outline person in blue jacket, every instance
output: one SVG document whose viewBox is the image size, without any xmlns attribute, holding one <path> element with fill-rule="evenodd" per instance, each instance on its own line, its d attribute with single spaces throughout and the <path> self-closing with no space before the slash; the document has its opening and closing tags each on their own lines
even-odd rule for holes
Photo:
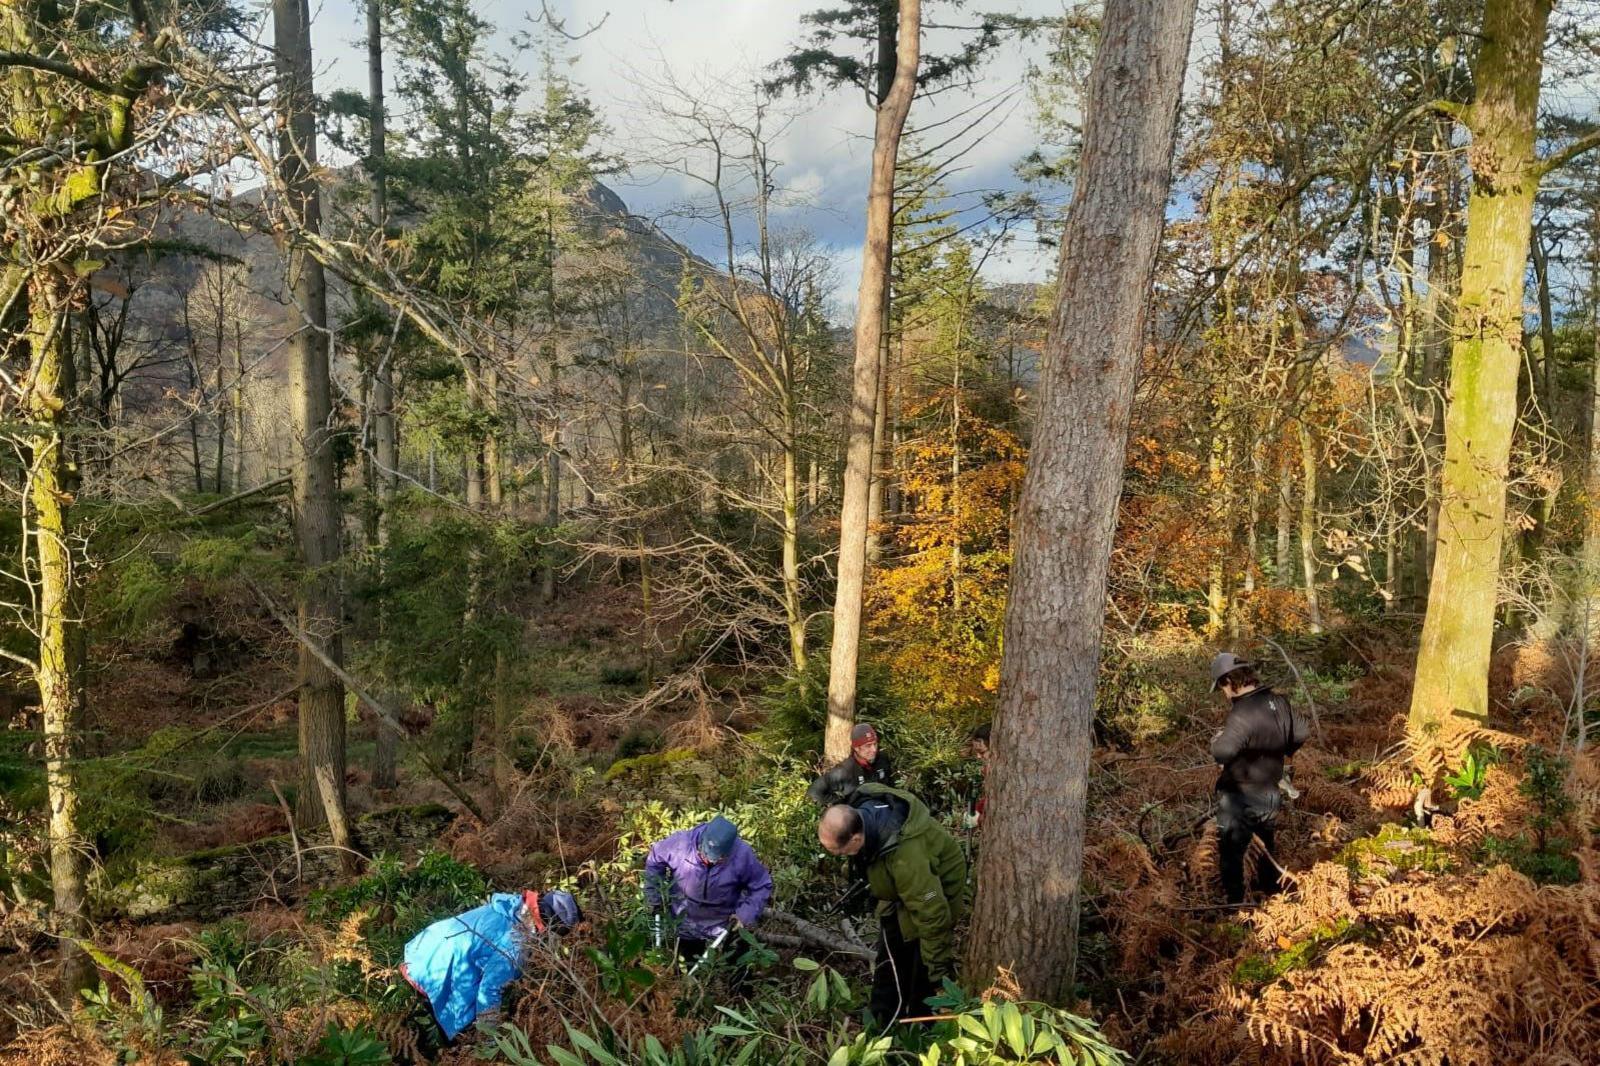
<svg viewBox="0 0 1600 1066">
<path fill-rule="evenodd" d="M 499 1008 L 506 985 L 520 973 L 528 935 L 563 934 L 582 922 L 582 913 L 573 895 L 560 890 L 547 892 L 496 893 L 482 906 L 430 924 L 406 944 L 400 974 L 428 1001 L 434 1018 L 448 1041 L 470 1026 L 480 1014 Z"/>
</svg>

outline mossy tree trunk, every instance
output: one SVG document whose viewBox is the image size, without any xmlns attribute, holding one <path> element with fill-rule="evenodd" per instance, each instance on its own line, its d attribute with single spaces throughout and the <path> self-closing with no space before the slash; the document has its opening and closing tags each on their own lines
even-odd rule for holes
<svg viewBox="0 0 1600 1066">
<path fill-rule="evenodd" d="M 1533 207 L 1542 168 L 1534 147 L 1545 35 L 1551 8 L 1550 0 L 1489 0 L 1485 8 L 1482 45 L 1473 70 L 1474 102 L 1447 108 L 1470 130 L 1473 177 L 1452 345 L 1439 520 L 1427 607 L 1408 722 L 1408 735 L 1419 752 L 1438 751 L 1450 734 L 1484 721 L 1487 714 L 1487 686 L 1506 513 L 1506 481 L 1517 403 L 1524 288 Z"/>
<path fill-rule="evenodd" d="M 28 414 L 31 429 L 24 443 L 31 458 L 27 495 L 34 552 L 38 649 L 35 675 L 40 699 L 48 805 L 48 838 L 54 914 L 61 936 L 62 984 L 70 993 L 93 983 L 94 967 L 72 940 L 88 935 L 85 912 L 87 853 L 78 822 L 79 784 L 76 764 L 81 754 L 83 702 L 79 675 L 82 668 L 83 644 L 76 592 L 77 580 L 69 517 L 74 480 L 66 430 L 69 419 L 65 335 L 68 328 L 69 284 L 51 272 L 40 272 L 29 285 L 27 337 L 31 354 Z"/>
<path fill-rule="evenodd" d="M 54 914 L 60 936 L 61 987 L 69 1004 L 95 979 L 95 968 L 75 941 L 89 933 L 85 913 L 87 850 L 78 817 L 84 693 L 81 673 L 86 652 L 81 605 L 82 592 L 71 511 L 79 483 L 73 454 L 76 382 L 69 335 L 86 280 L 101 264 L 92 257 L 105 246 L 103 229 L 114 213 L 80 209 L 114 187 L 107 170 L 134 144 L 134 104 L 164 67 L 148 44 L 158 38 L 145 8 L 133 11 L 139 41 L 127 37 L 125 21 L 113 27 L 99 21 L 99 8 L 66 13 L 52 0 L 15 0 L 0 6 L 0 50 L 5 52 L 0 142 L 46 148 L 16 157 L 0 175 L 0 201 L 7 203 L 6 240 L 0 247 L 0 306 L 18 317 L 21 343 L 5 353 L 26 357 L 26 372 L 5 375 L 5 386 L 18 411 L 5 430 L 28 466 L 20 503 L 27 537 L 25 569 L 30 591 L 27 620 L 38 643 L 34 659 L 6 653 L 29 664 L 39 692 L 48 813 L 47 830 Z M 95 34 L 96 70 L 73 65 L 75 34 Z"/>
</svg>

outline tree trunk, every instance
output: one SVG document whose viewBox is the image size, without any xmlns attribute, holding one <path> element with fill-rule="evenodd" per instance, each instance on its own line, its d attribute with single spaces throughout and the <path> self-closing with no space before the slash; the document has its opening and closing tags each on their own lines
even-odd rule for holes
<svg viewBox="0 0 1600 1066">
<path fill-rule="evenodd" d="M 1549 0 L 1488 0 L 1484 13 L 1483 42 L 1472 72 L 1477 99 L 1462 114 L 1473 137 L 1473 176 L 1451 364 L 1438 538 L 1408 723 L 1408 735 L 1419 750 L 1439 750 L 1444 734 L 1486 720 L 1488 677 L 1506 509 L 1506 480 L 1516 407 L 1524 277 L 1538 173 L 1534 147 L 1544 42 L 1551 5 Z"/>
<path fill-rule="evenodd" d="M 219 496 L 227 493 L 225 477 L 228 416 L 225 391 L 222 330 L 219 326 L 219 339 L 217 352 L 218 360 L 215 375 L 215 391 L 218 407 L 215 417 L 217 435 L 214 470 L 214 478 L 215 490 Z"/>
<path fill-rule="evenodd" d="M 1208 491 L 1213 502 L 1211 517 L 1213 528 L 1231 528 L 1233 519 L 1227 455 L 1227 428 L 1222 410 L 1223 400 L 1219 397 L 1213 400 L 1211 437 L 1208 453 Z M 1227 600 L 1225 585 L 1225 565 L 1233 550 L 1232 536 L 1228 535 L 1214 551 L 1208 569 L 1207 594 L 1207 634 L 1213 638 L 1220 635 L 1226 620 Z"/>
<path fill-rule="evenodd" d="M 875 567 L 882 556 L 881 531 L 886 500 L 889 464 L 886 459 L 887 433 L 889 336 L 887 322 L 887 309 L 892 298 L 892 292 L 887 290 L 884 297 L 885 309 L 885 322 L 880 343 L 878 370 L 878 389 L 874 407 L 871 490 L 868 503 L 866 556 L 868 568 Z"/>
<path fill-rule="evenodd" d="M 1280 462 L 1277 497 L 1274 563 L 1274 584 L 1282 589 L 1292 585 L 1291 566 L 1291 537 L 1292 515 L 1293 473 L 1287 462 Z"/>
<path fill-rule="evenodd" d="M 548 432 L 546 470 L 545 524 L 552 533 L 560 523 L 561 509 L 561 426 L 552 414 L 552 423 Z M 541 598 L 545 603 L 553 602 L 555 595 L 555 564 L 553 547 L 547 546 L 546 555 L 541 578 Z M 552 355 L 551 366 L 552 395 L 558 393 L 559 367 L 558 357 Z"/>
<path fill-rule="evenodd" d="M 1319 458 L 1314 434 L 1303 416 L 1297 421 L 1300 446 L 1302 477 L 1302 489 L 1300 503 L 1300 547 L 1302 588 L 1306 600 L 1309 629 L 1314 633 L 1322 632 L 1322 620 L 1317 582 L 1318 570 L 1316 559 L 1318 474 Z"/>
<path fill-rule="evenodd" d="M 1108 0 L 1090 82 L 1077 185 L 1064 233 L 1053 327 L 1046 346 L 1037 424 L 1012 534 L 1015 554 L 1004 636 L 1004 655 L 967 976 L 972 985 L 988 984 L 999 967 L 1011 967 L 1025 998 L 1057 1003 L 1069 1001 L 1073 991 L 1086 795 L 1108 564 L 1123 476 L 1127 433 L 1145 335 L 1148 298 L 1168 192 L 1177 109 L 1196 0 Z"/>
<path fill-rule="evenodd" d="M 491 366 L 484 376 L 484 404 L 487 411 L 496 416 L 496 428 L 489 433 L 484 442 L 484 472 L 487 503 L 492 512 L 500 513 L 504 504 L 504 481 L 502 441 L 498 428 L 499 398 L 499 373 L 497 367 Z"/>
<path fill-rule="evenodd" d="M 556 230 L 555 201 L 557 193 L 554 187 L 547 187 L 543 222 L 545 230 L 544 296 L 547 336 L 540 350 L 550 374 L 550 392 L 557 409 L 551 412 L 547 436 L 545 523 L 552 535 L 560 523 L 561 505 L 561 446 L 562 428 L 559 420 L 561 355 L 557 342 L 557 335 L 560 306 L 556 286 Z M 547 603 L 554 602 L 556 577 L 553 546 L 547 545 L 541 579 L 541 599 Z"/>
<path fill-rule="evenodd" d="M 877 106 L 861 279 L 858 292 L 855 345 L 840 523 L 840 544 L 831 649 L 825 751 L 830 762 L 846 758 L 853 724 L 865 573 L 868 521 L 883 323 L 887 301 L 890 264 L 894 184 L 899 144 L 915 91 L 920 56 L 921 0 L 899 0 L 894 52 L 894 75 Z M 885 42 L 880 38 L 880 89 L 886 58 Z"/>
<path fill-rule="evenodd" d="M 303 580 L 298 583 L 298 622 L 301 629 L 316 638 L 335 661 L 340 659 L 341 590 L 335 569 L 340 558 L 340 518 L 335 488 L 335 458 L 330 428 L 331 396 L 325 279 L 321 263 L 298 241 L 285 238 L 286 288 L 297 316 L 288 345 L 293 439 L 292 499 Z M 279 91 L 279 178 L 285 209 L 297 227 L 315 233 L 320 223 L 319 193 L 313 170 L 317 161 L 309 14 L 305 0 L 274 0 L 274 39 Z M 334 673 L 304 647 L 299 655 L 299 738 L 303 773 L 295 818 L 304 828 L 326 819 L 335 846 L 352 864 L 354 843 L 345 801 L 345 714 L 343 688 Z"/>
<path fill-rule="evenodd" d="M 482 508 L 484 500 L 484 477 L 485 443 L 483 439 L 475 437 L 464 460 L 464 502 L 469 509 L 478 510 Z M 475 414 L 484 409 L 482 372 L 479 359 L 471 356 L 467 361 L 465 380 L 466 396 L 469 408 Z"/>
<path fill-rule="evenodd" d="M 27 494 L 37 567 L 36 616 L 38 655 L 35 678 L 39 692 L 49 815 L 47 830 L 55 922 L 63 938 L 84 938 L 89 933 L 85 912 L 87 862 L 78 824 L 79 791 L 77 765 L 82 750 L 81 611 L 74 609 L 76 577 L 69 523 L 73 473 L 65 430 L 70 402 L 65 336 L 68 325 L 65 293 L 57 290 L 49 270 L 40 267 L 29 286 L 27 335 L 31 350 L 28 415 L 34 429 L 23 439 L 33 460 Z M 60 941 L 61 983 L 70 996 L 93 983 L 95 971 L 86 954 L 69 939 Z"/>
<path fill-rule="evenodd" d="M 377 500 L 377 536 L 380 560 L 392 533 L 394 499 L 398 485 L 398 441 L 394 407 L 393 372 L 389 354 L 375 354 L 369 407 L 373 434 L 373 462 Z M 368 164 L 370 184 L 370 222 L 378 239 L 384 235 L 387 216 L 386 185 L 386 120 L 383 63 L 383 0 L 367 0 L 367 47 L 369 70 L 369 129 Z M 399 735 L 374 715 L 373 788 L 387 790 L 397 787 Z M 380 604 L 379 632 L 386 632 L 388 623 Z"/>
<path fill-rule="evenodd" d="M 246 439 L 246 401 L 244 380 L 245 372 L 242 332 L 242 323 L 236 319 L 234 323 L 234 369 L 235 379 L 232 390 L 232 409 L 234 424 L 234 455 L 232 477 L 232 487 L 235 492 L 244 491 Z"/>
<path fill-rule="evenodd" d="M 1251 475 L 1247 493 L 1246 520 L 1246 566 L 1242 581 L 1242 594 L 1248 598 L 1255 592 L 1257 571 L 1260 565 L 1259 552 L 1259 532 L 1261 504 L 1261 489 L 1265 466 L 1262 443 L 1255 435 L 1257 431 L 1252 427 L 1250 441 Z"/>
<path fill-rule="evenodd" d="M 514 712 L 510 689 L 510 675 L 505 650 L 497 649 L 495 653 L 492 697 L 494 742 L 493 781 L 496 811 L 503 813 L 507 810 L 511 795 L 512 784 L 515 776 L 514 749 Z"/>
<path fill-rule="evenodd" d="M 1600 239 L 1594 239 L 1592 246 L 1589 304 L 1592 351 L 1590 378 L 1588 445 L 1585 467 L 1587 502 L 1583 545 L 1585 600 L 1592 600 L 1596 588 L 1600 583 L 1600 505 L 1600 441 Z M 1600 202 L 1596 202 L 1591 217 L 1591 233 L 1600 234 Z"/>
<path fill-rule="evenodd" d="M 1414 562 L 1415 599 L 1419 605 L 1426 602 L 1437 549 L 1441 500 L 1438 475 L 1442 462 L 1446 415 L 1444 381 L 1448 368 L 1460 281 L 1461 260 L 1456 220 L 1459 191 L 1453 172 L 1442 183 L 1441 202 L 1428 212 L 1431 221 L 1428 266 L 1428 291 L 1424 306 L 1422 386 L 1426 389 L 1427 429 L 1425 436 L 1425 474 L 1423 485 L 1426 520 Z M 1435 150 L 1447 151 L 1452 134 L 1449 122 L 1441 120 L 1434 136 Z"/>
<path fill-rule="evenodd" d="M 804 671 L 806 664 L 806 636 L 798 557 L 798 533 L 800 502 L 800 483 L 792 401 L 785 417 L 783 460 L 783 498 L 781 502 L 783 516 L 782 561 L 785 611 L 791 654 L 791 664 L 796 672 Z"/>
</svg>

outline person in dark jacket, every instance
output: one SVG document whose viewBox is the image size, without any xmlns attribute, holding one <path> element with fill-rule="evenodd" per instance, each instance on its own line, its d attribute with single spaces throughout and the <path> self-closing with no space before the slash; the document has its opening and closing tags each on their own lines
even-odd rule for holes
<svg viewBox="0 0 1600 1066">
<path fill-rule="evenodd" d="M 671 835 L 651 845 L 644 870 L 644 893 L 647 904 L 654 910 L 670 912 L 676 923 L 679 957 L 697 959 L 720 934 L 755 925 L 770 899 L 774 886 L 769 872 L 730 821 L 720 815 L 703 824 Z"/>
<path fill-rule="evenodd" d="M 1285 763 L 1309 737 L 1304 720 L 1294 712 L 1287 699 L 1259 681 L 1252 664 L 1226 651 L 1215 656 L 1211 665 L 1212 687 L 1230 699 L 1230 708 L 1222 729 L 1211 740 L 1210 751 L 1221 768 L 1216 787 L 1221 877 L 1229 904 L 1241 904 L 1245 898 L 1244 859 L 1252 836 L 1260 838 L 1267 852 L 1266 861 L 1258 865 L 1257 886 L 1268 894 L 1278 890 L 1278 868 L 1273 855 L 1276 816 L 1282 802 L 1280 783 L 1285 780 Z"/>
<path fill-rule="evenodd" d="M 893 785 L 894 775 L 888 757 L 881 752 L 879 734 L 873 725 L 859 722 L 851 732 L 852 755 L 832 767 L 816 778 L 806 793 L 813 802 L 823 806 L 848 802 L 851 796 L 860 785 L 870 782 L 882 785 Z"/>
<path fill-rule="evenodd" d="M 824 814 L 818 828 L 819 843 L 832 854 L 852 857 L 878 902 L 880 936 L 869 1009 L 875 1019 L 886 1026 L 898 1018 L 918 1013 L 944 977 L 954 977 L 954 929 L 967 907 L 967 862 L 957 841 L 932 818 L 922 801 L 902 790 L 867 782 L 857 789 L 849 804 L 832 805 Z"/>
</svg>

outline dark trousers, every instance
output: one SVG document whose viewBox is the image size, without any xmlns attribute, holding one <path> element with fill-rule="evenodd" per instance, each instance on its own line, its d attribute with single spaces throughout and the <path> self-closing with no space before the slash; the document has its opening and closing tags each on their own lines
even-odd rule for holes
<svg viewBox="0 0 1600 1066">
<path fill-rule="evenodd" d="M 1227 900 L 1231 904 L 1244 903 L 1245 897 L 1244 859 L 1252 837 L 1259 837 L 1268 855 L 1256 866 L 1256 886 L 1267 894 L 1275 893 L 1279 886 L 1278 868 L 1274 860 L 1275 818 L 1281 803 L 1281 795 L 1275 791 L 1270 793 L 1250 794 L 1239 792 L 1221 792 L 1217 793 L 1220 864 L 1220 873 Z"/>
<path fill-rule="evenodd" d="M 873 982 L 868 1009 L 877 1025 L 889 1026 L 898 1018 L 921 1016 L 926 1013 L 925 1000 L 937 991 L 923 963 L 918 941 L 907 941 L 902 935 L 896 917 L 890 914 L 884 916 L 873 973 Z"/>
<path fill-rule="evenodd" d="M 748 967 L 735 965 L 733 960 L 744 952 L 745 944 L 737 935 L 729 935 L 712 958 L 704 958 L 696 972 L 697 977 L 706 975 L 707 971 L 714 969 L 726 975 L 730 991 L 743 992 L 748 985 L 749 973 Z M 686 972 L 704 957 L 710 948 L 712 940 L 680 937 L 678 941 L 678 954 L 679 964 Z"/>
</svg>

